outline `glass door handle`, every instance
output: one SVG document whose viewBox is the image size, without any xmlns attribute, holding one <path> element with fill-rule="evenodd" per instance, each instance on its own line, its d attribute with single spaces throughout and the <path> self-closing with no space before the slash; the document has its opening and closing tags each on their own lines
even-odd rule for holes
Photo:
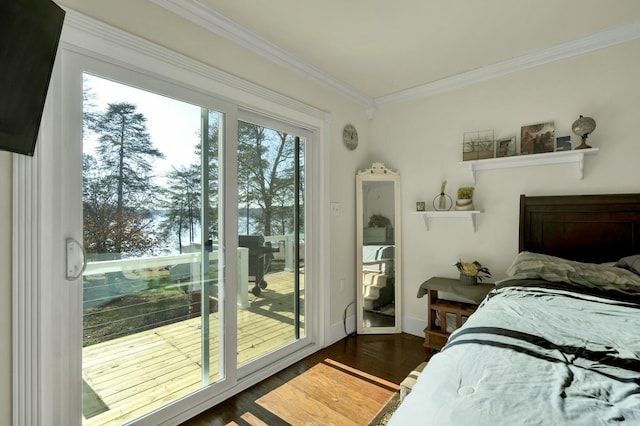
<svg viewBox="0 0 640 426">
<path fill-rule="evenodd" d="M 81 243 L 72 238 L 66 238 L 66 278 L 68 281 L 72 281 L 80 277 L 83 273 L 87 265 L 86 254 L 84 248 Z"/>
</svg>

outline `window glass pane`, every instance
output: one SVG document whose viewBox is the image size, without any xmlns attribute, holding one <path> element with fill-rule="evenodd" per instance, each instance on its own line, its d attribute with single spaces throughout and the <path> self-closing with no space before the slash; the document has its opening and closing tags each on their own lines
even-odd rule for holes
<svg viewBox="0 0 640 426">
<path fill-rule="evenodd" d="M 83 96 L 83 196 L 84 240 L 88 261 L 83 280 L 83 418 L 85 425 L 122 424 L 184 396 L 221 378 L 219 305 L 218 280 L 219 263 L 218 252 L 219 207 L 218 190 L 218 136 L 223 117 L 220 113 L 94 76 L 85 73 Z"/>
<path fill-rule="evenodd" d="M 241 120 L 238 125 L 238 222 L 239 246 L 247 250 L 247 276 L 241 283 L 246 299 L 239 304 L 238 319 L 238 364 L 244 364 L 297 340 L 305 335 L 304 316 L 304 149 L 305 141 L 293 134 Z"/>
</svg>

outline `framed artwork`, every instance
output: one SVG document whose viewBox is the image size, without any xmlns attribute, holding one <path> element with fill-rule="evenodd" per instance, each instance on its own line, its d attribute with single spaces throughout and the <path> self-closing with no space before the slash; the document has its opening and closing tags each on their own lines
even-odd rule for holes
<svg viewBox="0 0 640 426">
<path fill-rule="evenodd" d="M 512 135 L 511 137 L 503 138 L 496 140 L 495 144 L 496 146 L 496 158 L 512 156 L 516 155 L 516 137 Z"/>
<path fill-rule="evenodd" d="M 482 131 L 468 132 L 464 133 L 463 144 L 463 161 L 493 158 L 494 156 L 494 134 L 493 130 Z"/>
<path fill-rule="evenodd" d="M 556 151 L 568 151 L 572 150 L 571 140 L 571 136 L 564 136 L 556 138 Z"/>
<path fill-rule="evenodd" d="M 555 141 L 554 122 L 549 122 L 545 123 L 523 126 L 521 129 L 521 141 L 520 154 L 531 154 L 549 152 L 553 152 L 555 149 Z"/>
</svg>

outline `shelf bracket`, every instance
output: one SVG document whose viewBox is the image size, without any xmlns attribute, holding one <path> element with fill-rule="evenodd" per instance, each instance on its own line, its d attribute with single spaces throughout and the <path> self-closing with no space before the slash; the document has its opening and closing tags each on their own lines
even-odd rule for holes
<svg viewBox="0 0 640 426">
<path fill-rule="evenodd" d="M 477 174 L 476 167 L 475 163 L 471 163 L 470 165 L 469 163 L 469 169 L 471 176 L 471 178 L 473 185 L 476 185 L 477 181 Z"/>
<path fill-rule="evenodd" d="M 429 231 L 429 216 L 427 214 L 423 214 L 421 215 L 422 217 L 427 231 Z"/>
<path fill-rule="evenodd" d="M 582 180 L 584 175 L 584 155 L 581 155 L 578 160 L 578 167 L 579 179 Z"/>
<path fill-rule="evenodd" d="M 477 215 L 482 212 L 478 210 L 470 210 L 468 211 L 438 211 L 416 212 L 418 214 L 422 217 L 424 223 L 427 231 L 429 230 L 430 221 L 436 218 L 463 219 L 469 219 L 472 226 L 474 233 L 477 229 L 477 223 L 476 221 Z"/>
</svg>

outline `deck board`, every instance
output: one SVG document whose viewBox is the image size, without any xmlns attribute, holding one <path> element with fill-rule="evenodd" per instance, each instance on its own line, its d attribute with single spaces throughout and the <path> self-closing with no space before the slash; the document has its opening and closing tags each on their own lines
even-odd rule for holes
<svg viewBox="0 0 640 426">
<path fill-rule="evenodd" d="M 163 405 L 199 389 L 201 380 L 201 326 L 201 318 L 197 317 L 104 342 L 83 348 L 83 378 L 92 391 L 109 409 L 82 422 L 86 426 L 118 424 L 131 420 Z M 293 273 L 282 272 L 266 276 L 269 284 L 259 298 L 249 294 L 250 306 L 239 310 L 237 315 L 238 345 L 237 364 L 241 364 L 294 340 L 293 319 Z M 220 341 L 216 332 L 219 327 L 218 312 L 209 314 L 210 340 L 210 376 L 214 382 L 218 376 L 218 353 Z"/>
</svg>

